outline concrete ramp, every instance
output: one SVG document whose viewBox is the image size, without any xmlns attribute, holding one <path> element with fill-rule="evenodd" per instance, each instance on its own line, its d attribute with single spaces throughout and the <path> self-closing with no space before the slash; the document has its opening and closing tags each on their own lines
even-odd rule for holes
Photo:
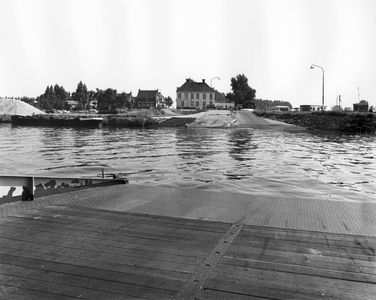
<svg viewBox="0 0 376 300">
<path fill-rule="evenodd" d="M 237 120 L 237 125 L 243 125 L 262 126 L 269 126 L 271 125 L 268 121 L 263 118 L 257 116 L 251 112 L 247 111 L 237 111 L 239 112 L 235 112 L 234 114 Z"/>
</svg>

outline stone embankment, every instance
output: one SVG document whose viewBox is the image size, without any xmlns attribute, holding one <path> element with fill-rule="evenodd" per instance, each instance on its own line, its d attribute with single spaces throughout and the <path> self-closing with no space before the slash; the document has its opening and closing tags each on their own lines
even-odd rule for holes
<svg viewBox="0 0 376 300">
<path fill-rule="evenodd" d="M 304 127 L 313 130 L 324 130 L 339 131 L 351 133 L 376 133 L 376 114 L 368 112 L 363 113 L 353 112 L 332 112 L 332 111 L 321 113 L 323 112 L 274 112 L 256 111 L 255 114 L 262 117 Z"/>
</svg>

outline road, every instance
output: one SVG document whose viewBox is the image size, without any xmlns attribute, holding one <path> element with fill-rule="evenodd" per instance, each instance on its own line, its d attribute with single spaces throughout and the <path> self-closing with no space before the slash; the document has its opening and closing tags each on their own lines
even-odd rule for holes
<svg viewBox="0 0 376 300">
<path fill-rule="evenodd" d="M 234 114 L 237 120 L 237 125 L 245 125 L 260 126 L 264 126 L 271 125 L 271 123 L 265 119 L 257 116 L 251 112 L 249 111 L 235 111 Z"/>
</svg>

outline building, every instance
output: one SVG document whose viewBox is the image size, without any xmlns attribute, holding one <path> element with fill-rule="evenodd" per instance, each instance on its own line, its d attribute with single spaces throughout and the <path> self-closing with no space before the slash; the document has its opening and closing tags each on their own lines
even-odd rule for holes
<svg viewBox="0 0 376 300">
<path fill-rule="evenodd" d="M 74 98 L 69 97 L 71 98 L 67 98 L 65 101 L 65 107 L 69 110 L 71 110 L 77 107 L 78 106 L 78 102 L 74 100 L 72 99 Z"/>
<path fill-rule="evenodd" d="M 358 103 L 354 104 L 353 105 L 353 111 L 360 111 L 367 112 L 369 110 L 369 106 L 368 101 L 362 100 Z"/>
<path fill-rule="evenodd" d="M 139 88 L 138 94 L 136 100 L 136 107 L 139 108 L 148 108 L 146 109 L 158 107 L 161 102 L 163 102 L 164 98 L 161 94 L 158 89 L 156 90 L 140 90 Z"/>
<path fill-rule="evenodd" d="M 269 108 L 268 109 L 268 110 L 279 111 L 290 111 L 290 107 L 288 106 L 274 106 Z"/>
<path fill-rule="evenodd" d="M 179 108 L 196 108 L 200 107 L 202 108 L 209 107 L 213 107 L 216 105 L 215 98 L 215 90 L 206 84 L 205 79 L 200 82 L 196 82 L 191 79 L 186 79 L 186 82 L 182 86 L 177 88 L 176 93 L 176 106 L 179 110 Z"/>
<path fill-rule="evenodd" d="M 322 105 L 300 105 L 300 111 L 322 111 Z M 324 111 L 326 110 L 326 106 L 324 106 Z"/>
</svg>

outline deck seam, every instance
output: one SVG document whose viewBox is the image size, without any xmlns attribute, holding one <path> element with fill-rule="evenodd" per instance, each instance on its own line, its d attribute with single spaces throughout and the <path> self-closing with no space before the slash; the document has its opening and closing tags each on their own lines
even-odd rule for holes
<svg viewBox="0 0 376 300">
<path fill-rule="evenodd" d="M 205 259 L 201 263 L 182 287 L 178 293 L 171 299 L 175 300 L 193 300 L 196 295 L 202 288 L 209 276 L 213 272 L 220 261 L 245 224 L 245 215 L 241 219 L 231 225 L 227 232 L 224 234 Z"/>
</svg>

